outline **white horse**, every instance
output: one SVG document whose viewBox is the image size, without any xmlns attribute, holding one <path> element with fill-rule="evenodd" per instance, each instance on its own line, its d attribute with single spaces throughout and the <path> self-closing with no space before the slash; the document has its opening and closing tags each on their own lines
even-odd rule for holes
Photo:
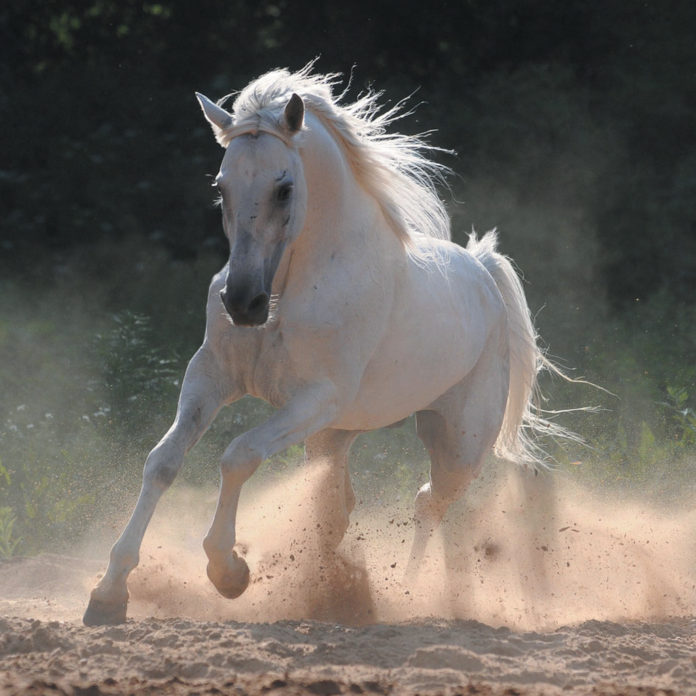
<svg viewBox="0 0 696 696">
<path fill-rule="evenodd" d="M 415 413 L 417 432 L 431 456 L 430 480 L 416 495 L 411 570 L 416 569 L 431 531 L 438 525 L 451 502 L 461 497 L 489 451 L 516 462 L 538 465 L 543 455 L 533 441 L 535 431 L 552 427 L 530 409 L 537 375 L 548 363 L 540 351 L 521 284 L 508 259 L 496 252 L 496 235 L 472 236 L 466 249 L 449 241 L 449 218 L 434 189 L 443 169 L 426 157 L 428 147 L 419 138 L 387 133 L 385 128 L 399 115 L 400 106 L 380 113 L 372 91 L 353 104 L 341 105 L 332 92 L 337 76 L 311 74 L 311 65 L 295 74 L 278 69 L 255 80 L 237 96 L 231 113 L 199 94 L 200 106 L 225 152 L 216 182 L 230 254 L 227 264 L 212 280 L 207 303 L 207 325 L 203 343 L 187 367 L 174 424 L 147 457 L 140 494 L 130 521 L 112 549 L 107 571 L 92 593 L 83 621 L 88 625 L 124 622 L 128 600 L 127 577 L 138 563 L 141 542 L 158 500 L 178 473 L 185 455 L 207 429 L 221 407 L 251 393 L 278 408 L 266 422 L 233 439 L 221 458 L 221 492 L 212 524 L 203 544 L 209 560 L 207 575 L 221 594 L 232 599 L 245 591 L 249 581 L 249 566 L 235 551 L 235 521 L 240 488 L 266 458 L 305 440 L 307 457 L 325 456 L 332 466 L 331 508 L 338 519 L 331 544 L 343 537 L 354 502 L 347 466 L 348 450 L 358 433 L 394 424 Z"/>
</svg>

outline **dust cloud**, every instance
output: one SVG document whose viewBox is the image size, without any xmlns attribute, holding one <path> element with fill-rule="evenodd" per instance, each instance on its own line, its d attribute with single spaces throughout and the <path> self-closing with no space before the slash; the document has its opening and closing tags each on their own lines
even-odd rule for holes
<svg viewBox="0 0 696 696">
<path fill-rule="evenodd" d="M 238 546 L 250 565 L 252 580 L 244 596 L 230 601 L 219 596 L 204 574 L 207 560 L 200 545 L 215 507 L 217 492 L 180 486 L 165 497 L 145 537 L 140 564 L 130 578 L 130 617 L 179 617 L 206 621 L 273 622 L 282 620 L 316 619 L 352 625 L 407 621 L 419 618 L 473 619 L 489 625 L 524 630 L 545 630 L 588 620 L 647 620 L 694 615 L 696 608 L 696 576 L 695 511 L 661 510 L 646 503 L 599 499 L 555 471 L 536 475 L 500 462 L 491 462 L 465 498 L 450 510 L 441 530 L 432 539 L 419 577 L 409 585 L 402 580 L 412 538 L 411 504 L 357 505 L 345 537 L 335 552 L 321 548 L 322 523 L 316 511 L 326 489 L 326 470 L 320 466 L 304 466 L 278 479 L 253 481 L 243 492 L 238 519 Z M 79 591 L 83 604 L 96 576 L 83 574 Z"/>
</svg>

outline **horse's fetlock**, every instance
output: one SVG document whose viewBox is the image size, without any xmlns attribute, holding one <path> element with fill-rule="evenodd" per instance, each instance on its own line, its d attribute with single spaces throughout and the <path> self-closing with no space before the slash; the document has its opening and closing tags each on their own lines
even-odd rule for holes
<svg viewBox="0 0 696 696">
<path fill-rule="evenodd" d="M 206 536 L 203 540 L 202 545 L 205 552 L 208 558 L 211 559 L 221 556 L 225 553 L 224 549 L 221 549 L 217 543 L 210 537 Z"/>
</svg>

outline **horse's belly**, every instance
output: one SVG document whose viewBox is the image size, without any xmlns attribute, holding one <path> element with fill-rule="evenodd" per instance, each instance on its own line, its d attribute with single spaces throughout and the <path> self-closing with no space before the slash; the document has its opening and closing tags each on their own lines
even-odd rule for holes
<svg viewBox="0 0 696 696">
<path fill-rule="evenodd" d="M 468 372 L 464 365 L 450 371 L 439 371 L 423 370 L 421 366 L 406 365 L 395 371 L 369 378 L 361 389 L 357 399 L 345 410 L 332 426 L 349 430 L 370 430 L 388 426 L 405 418 L 417 411 L 426 408 L 449 389 L 464 378 Z M 417 369 L 418 375 L 413 375 Z"/>
</svg>

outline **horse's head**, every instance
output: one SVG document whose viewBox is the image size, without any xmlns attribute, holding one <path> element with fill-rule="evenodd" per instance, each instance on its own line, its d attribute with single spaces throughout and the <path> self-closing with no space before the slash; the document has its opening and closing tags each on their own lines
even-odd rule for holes
<svg viewBox="0 0 696 696">
<path fill-rule="evenodd" d="M 302 163 L 292 139 L 303 128 L 304 104 L 300 97 L 294 93 L 271 125 L 236 124 L 234 116 L 202 95 L 197 95 L 204 112 L 218 140 L 227 148 L 214 184 L 220 193 L 224 230 L 231 246 L 225 287 L 221 293 L 222 302 L 235 324 L 242 326 L 260 326 L 268 321 L 270 300 L 273 289 L 273 282 L 285 249 L 299 233 L 303 225 L 306 208 L 306 188 Z"/>
</svg>

